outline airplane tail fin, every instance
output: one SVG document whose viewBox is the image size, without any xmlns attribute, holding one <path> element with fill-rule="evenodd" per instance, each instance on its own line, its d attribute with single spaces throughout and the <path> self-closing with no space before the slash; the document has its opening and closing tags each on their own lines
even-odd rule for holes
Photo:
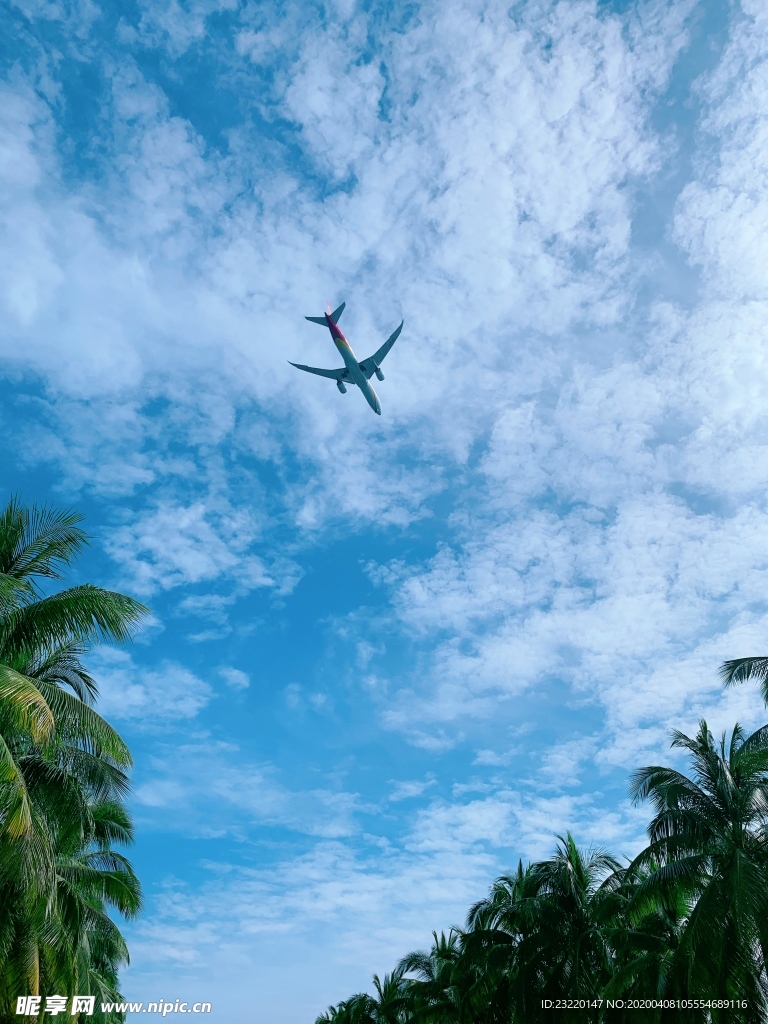
<svg viewBox="0 0 768 1024">
<path fill-rule="evenodd" d="M 329 307 L 329 314 L 334 323 L 337 323 L 345 307 L 344 301 L 337 309 L 331 312 Z M 327 321 L 325 317 L 314 317 L 308 316 L 304 318 L 311 322 L 319 324 L 323 326 L 327 326 Z"/>
</svg>

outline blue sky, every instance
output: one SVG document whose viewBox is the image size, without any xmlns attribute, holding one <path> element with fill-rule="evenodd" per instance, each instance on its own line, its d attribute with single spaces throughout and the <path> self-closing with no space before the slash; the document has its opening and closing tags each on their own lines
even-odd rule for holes
<svg viewBox="0 0 768 1024">
<path fill-rule="evenodd" d="M 768 277 L 768 10 L 761 1 L 596 2 L 252 3 L 245 0 L 96 4 L 88 0 L 13 0 L 3 13 L 0 100 L 0 279 L 4 493 L 82 508 L 94 540 L 79 575 L 126 591 L 150 604 L 153 618 L 132 648 L 93 655 L 104 710 L 135 750 L 136 863 L 147 893 L 147 913 L 128 929 L 133 962 L 123 981 L 131 999 L 211 999 L 215 1021 L 287 1024 L 310 1019 L 455 922 L 505 868 L 551 851 L 558 830 L 629 856 L 641 843 L 647 812 L 627 802 L 628 771 L 666 758 L 670 727 L 757 725 L 765 713 L 754 689 L 720 690 L 715 670 L 724 658 L 763 652 L 768 628 L 767 363 Z M 358 395 L 296 372 L 286 360 L 333 366 L 331 340 L 302 317 L 321 313 L 325 300 L 348 303 L 342 326 L 362 359 L 405 318 L 379 390 L 384 415 L 376 418 Z"/>
</svg>

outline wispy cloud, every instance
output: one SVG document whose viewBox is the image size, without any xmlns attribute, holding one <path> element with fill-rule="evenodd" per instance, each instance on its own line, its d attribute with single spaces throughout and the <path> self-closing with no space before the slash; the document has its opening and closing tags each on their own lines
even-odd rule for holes
<svg viewBox="0 0 768 1024">
<path fill-rule="evenodd" d="M 280 770 L 270 763 L 254 764 L 235 743 L 214 739 L 202 732 L 175 747 L 159 751 L 153 760 L 151 773 L 136 788 L 137 801 L 147 809 L 161 809 L 162 819 L 150 815 L 148 819 L 154 826 L 200 835 L 233 835 L 243 839 L 253 826 L 279 828 L 306 835 L 339 838 L 356 834 L 360 830 L 359 815 L 377 813 L 376 808 L 362 800 L 359 795 L 335 785 L 317 786 L 309 790 L 293 789 L 282 780 Z"/>
<path fill-rule="evenodd" d="M 178 663 L 167 661 L 153 668 L 141 667 L 128 653 L 107 649 L 92 658 L 92 669 L 100 685 L 99 711 L 109 719 L 132 722 L 136 728 L 158 729 L 175 720 L 183 721 L 194 718 L 213 698 L 213 690 L 209 684 Z"/>
<path fill-rule="evenodd" d="M 231 667 L 223 667 L 219 669 L 219 673 L 229 687 L 235 690 L 243 690 L 250 687 L 251 680 L 247 673 L 239 669 Z"/>
<path fill-rule="evenodd" d="M 388 798 L 392 802 L 396 802 L 421 796 L 427 790 L 437 783 L 433 776 L 423 780 L 400 781 L 396 783 Z"/>
<path fill-rule="evenodd" d="M 277 586 L 276 582 L 267 572 L 260 558 L 249 552 L 258 534 L 258 526 L 251 512 L 211 508 L 210 504 L 199 501 L 189 506 L 181 506 L 168 502 L 161 503 L 156 509 L 131 523 L 115 529 L 107 544 L 108 554 L 126 570 L 131 585 L 144 593 L 186 584 L 197 584 L 229 576 L 246 591 L 253 588 Z"/>
</svg>

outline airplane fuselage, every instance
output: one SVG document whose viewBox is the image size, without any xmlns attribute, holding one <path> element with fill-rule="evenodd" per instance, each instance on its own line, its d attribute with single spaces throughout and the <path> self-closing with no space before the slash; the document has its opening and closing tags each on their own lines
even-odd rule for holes
<svg viewBox="0 0 768 1024">
<path fill-rule="evenodd" d="M 360 369 L 357 359 L 349 343 L 337 325 L 327 311 L 325 317 L 335 344 L 349 373 L 349 381 L 357 385 L 371 407 L 377 414 L 381 415 L 381 406 L 376 392 Z"/>
</svg>

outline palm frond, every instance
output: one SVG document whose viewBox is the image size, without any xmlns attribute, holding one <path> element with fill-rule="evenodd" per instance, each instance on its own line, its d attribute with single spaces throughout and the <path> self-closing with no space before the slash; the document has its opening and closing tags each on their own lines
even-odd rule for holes
<svg viewBox="0 0 768 1024">
<path fill-rule="evenodd" d="M 32 813 L 25 780 L 2 734 L 0 734 L 0 830 L 12 841 L 16 841 L 29 834 L 32 824 Z"/>
<path fill-rule="evenodd" d="M 34 742 L 43 742 L 51 736 L 55 727 L 54 715 L 47 701 L 35 682 L 7 665 L 0 663 L 0 707 L 5 721 L 11 720 L 17 728 L 28 731 Z"/>
<path fill-rule="evenodd" d="M 0 513 L 0 572 L 19 579 L 41 576 L 49 578 L 61 578 L 62 572 L 87 543 L 87 535 L 78 525 L 82 520 L 82 515 L 72 510 L 59 510 L 52 507 L 24 506 L 14 496 Z"/>
<path fill-rule="evenodd" d="M 763 655 L 729 660 L 720 665 L 719 674 L 726 687 L 742 683 L 754 679 L 764 686 L 768 683 L 768 657 Z"/>
<path fill-rule="evenodd" d="M 146 607 L 125 595 L 86 584 L 62 591 L 16 609 L 0 624 L 0 656 L 7 662 L 22 653 L 75 644 L 87 647 L 100 642 L 121 643 L 131 639 L 134 631 L 148 612 Z"/>
<path fill-rule="evenodd" d="M 78 743 L 84 749 L 101 757 L 106 757 L 118 766 L 125 767 L 132 765 L 132 759 L 128 747 L 116 731 L 92 708 L 70 693 L 51 683 L 40 680 L 39 688 L 53 714 L 58 738 Z"/>
</svg>

